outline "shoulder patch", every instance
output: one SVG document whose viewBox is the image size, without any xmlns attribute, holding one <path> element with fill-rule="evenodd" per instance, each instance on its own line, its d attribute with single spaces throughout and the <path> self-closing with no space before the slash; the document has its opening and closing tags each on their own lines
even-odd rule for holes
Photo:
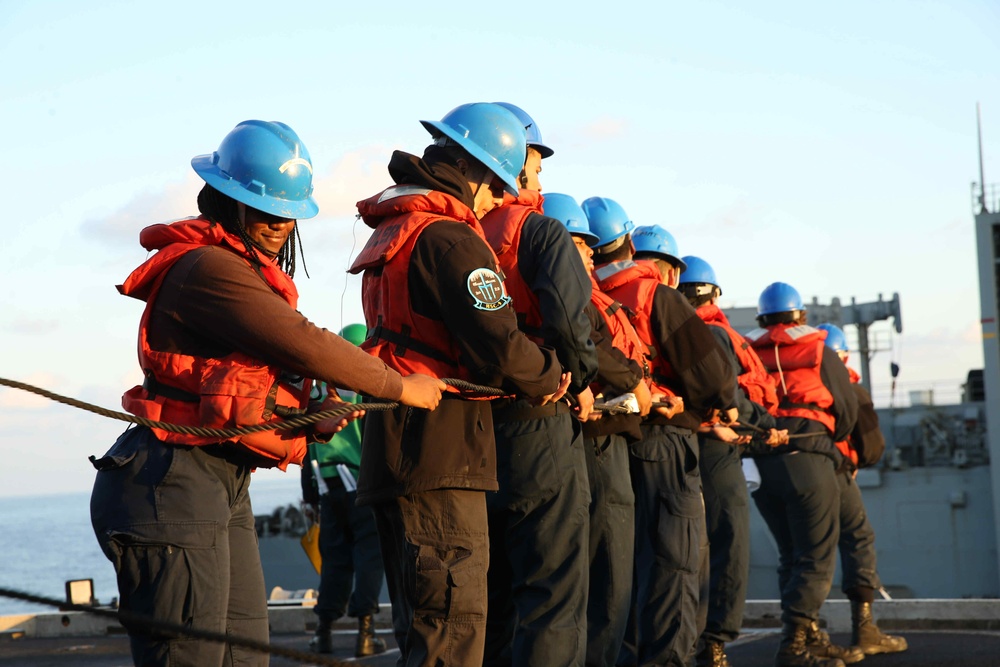
<svg viewBox="0 0 1000 667">
<path fill-rule="evenodd" d="M 505 290 L 501 277 L 493 270 L 484 267 L 472 270 L 467 280 L 467 289 L 475 301 L 474 308 L 485 311 L 494 311 L 505 307 L 511 300 Z"/>
</svg>

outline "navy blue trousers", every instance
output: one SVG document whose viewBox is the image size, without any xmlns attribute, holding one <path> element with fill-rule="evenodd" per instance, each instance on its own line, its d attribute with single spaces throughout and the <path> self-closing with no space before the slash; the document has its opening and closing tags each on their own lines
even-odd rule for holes
<svg viewBox="0 0 1000 667">
<path fill-rule="evenodd" d="M 339 477 L 326 478 L 329 492 L 320 497 L 320 524 L 319 545 L 322 561 L 318 600 L 314 611 L 321 621 L 332 622 L 346 614 L 353 618 L 378 613 L 384 570 L 374 514 L 370 506 L 356 506 L 355 501 L 356 493 L 347 491 Z"/>
<path fill-rule="evenodd" d="M 761 474 L 761 486 L 752 496 L 777 543 L 779 554 L 778 576 L 781 594 L 782 622 L 789 624 L 801 624 L 817 620 L 819 611 L 831 588 L 835 567 L 840 528 L 840 488 L 833 461 L 825 455 L 800 451 L 785 454 L 756 457 L 755 461 Z"/>
<path fill-rule="evenodd" d="M 708 586 L 708 549 L 698 456 L 698 442 L 692 431 L 664 425 L 643 425 L 644 440 L 630 444 L 632 481 L 636 496 L 636 523 L 635 568 L 632 617 L 618 661 L 618 665 L 666 665 L 686 667 L 694 652 L 696 642 L 704 626 L 705 607 L 699 603 Z"/>
<path fill-rule="evenodd" d="M 573 416 L 565 412 L 537 419 L 494 423 L 500 491 L 487 497 L 490 542 L 489 599 L 485 664 L 490 666 L 555 667 L 583 664 L 586 643 L 586 611 L 588 595 L 588 536 L 590 496 L 581 426 Z"/>
<path fill-rule="evenodd" d="M 584 439 L 591 494 L 589 544 L 589 593 L 587 607 L 587 646 L 585 664 L 589 667 L 614 667 L 624 638 L 629 611 L 632 591 L 635 524 L 635 497 L 630 480 L 628 447 L 624 438 L 618 434 Z"/>
<path fill-rule="evenodd" d="M 750 545 L 749 524 L 749 497 L 738 449 L 726 443 L 700 437 L 700 462 L 710 554 L 710 578 L 706 626 L 702 636 L 712 641 L 726 643 L 736 639 L 742 626 L 749 572 Z"/>
<path fill-rule="evenodd" d="M 127 429 L 105 456 L 93 462 L 98 471 L 91 498 L 91 519 L 99 544 L 116 569 L 121 609 L 180 625 L 267 642 L 269 635 L 266 596 L 249 490 L 251 466 L 231 460 L 235 448 L 222 445 L 187 447 L 166 444 L 157 439 L 147 427 Z M 216 642 L 159 636 L 139 626 L 126 623 L 134 664 L 143 666 L 196 667 L 227 665 L 267 666 L 269 655 Z"/>
</svg>

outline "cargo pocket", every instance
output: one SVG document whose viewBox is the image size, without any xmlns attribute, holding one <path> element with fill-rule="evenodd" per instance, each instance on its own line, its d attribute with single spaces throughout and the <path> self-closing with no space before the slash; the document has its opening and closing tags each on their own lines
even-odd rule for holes
<svg viewBox="0 0 1000 667">
<path fill-rule="evenodd" d="M 659 497 L 660 503 L 658 515 L 656 537 L 656 554 L 667 569 L 689 572 L 697 572 L 699 565 L 699 524 L 703 510 L 701 496 L 692 494 L 661 493 Z"/>
<path fill-rule="evenodd" d="M 482 614 L 485 606 L 483 602 L 484 591 L 477 590 L 477 580 L 483 579 L 477 571 L 471 550 L 463 547 L 447 550 L 442 550 L 429 546 L 418 546 L 409 544 L 408 548 L 415 557 L 415 615 L 431 618 L 451 619 L 472 614 Z"/>
<path fill-rule="evenodd" d="M 216 524 L 212 522 L 185 522 L 172 524 L 138 524 L 125 530 L 109 531 L 106 536 L 105 552 L 109 554 L 117 572 L 121 609 L 165 622 L 192 627 L 219 628 L 225 617 L 223 586 L 216 549 Z M 123 620 L 122 625 L 131 632 L 147 632 L 141 620 Z"/>
<path fill-rule="evenodd" d="M 130 428 L 120 436 L 103 457 L 99 458 L 90 455 L 89 459 L 96 470 L 101 471 L 115 470 L 123 467 L 135 458 L 139 448 L 140 440 L 138 430 Z"/>
</svg>

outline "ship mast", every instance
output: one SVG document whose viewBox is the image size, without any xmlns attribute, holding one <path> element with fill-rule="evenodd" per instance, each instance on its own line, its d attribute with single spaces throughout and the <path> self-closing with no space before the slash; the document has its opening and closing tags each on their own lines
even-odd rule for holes
<svg viewBox="0 0 1000 667">
<path fill-rule="evenodd" d="M 979 106 L 977 103 L 977 119 L 980 177 L 978 202 L 973 205 L 980 210 L 975 215 L 976 241 L 977 246 L 982 339 L 984 362 L 983 376 L 985 395 L 984 405 L 987 422 L 987 442 L 990 460 L 995 539 L 1000 541 L 1000 340 L 998 328 L 998 318 L 1000 314 L 1000 248 L 1000 212 L 989 213 L 986 182 L 984 178 L 981 124 L 979 120 Z M 991 196 L 994 210 L 997 208 L 995 198 Z M 1000 558 L 1000 542 L 996 553 Z"/>
<path fill-rule="evenodd" d="M 979 196 L 980 214 L 989 214 L 987 207 L 985 193 L 986 187 L 984 176 L 982 139 L 980 105 L 977 101 L 976 108 L 978 144 L 979 170 L 980 179 L 979 182 Z"/>
</svg>

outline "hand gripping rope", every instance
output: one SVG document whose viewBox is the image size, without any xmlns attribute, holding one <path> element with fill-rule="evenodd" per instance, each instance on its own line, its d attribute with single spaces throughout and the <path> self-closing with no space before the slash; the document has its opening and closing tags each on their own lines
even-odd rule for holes
<svg viewBox="0 0 1000 667">
<path fill-rule="evenodd" d="M 341 417 L 356 411 L 382 411 L 399 407 L 399 402 L 349 403 L 331 409 L 274 422 L 231 429 L 224 429 L 179 425 L 147 419 L 119 411 L 114 411 L 58 394 L 29 384 L 0 377 L 0 385 L 39 395 L 54 401 L 110 418 L 167 431 L 209 437 L 227 438 L 247 434 L 275 430 L 286 430 L 303 427 L 326 419 Z M 261 652 L 278 655 L 301 662 L 334 667 L 344 667 L 354 663 L 245 638 L 182 626 L 120 609 L 116 610 L 68 603 L 64 601 L 0 587 L 0 596 L 111 618 L 128 624 L 134 628 L 141 627 L 167 635 L 184 636 L 238 646 Z M 485 397 L 498 397 L 508 395 L 504 390 L 472 383 L 460 379 L 444 378 L 443 382 L 461 391 Z M 614 413 L 629 412 L 624 406 L 607 406 L 595 403 L 594 409 Z"/>
</svg>

